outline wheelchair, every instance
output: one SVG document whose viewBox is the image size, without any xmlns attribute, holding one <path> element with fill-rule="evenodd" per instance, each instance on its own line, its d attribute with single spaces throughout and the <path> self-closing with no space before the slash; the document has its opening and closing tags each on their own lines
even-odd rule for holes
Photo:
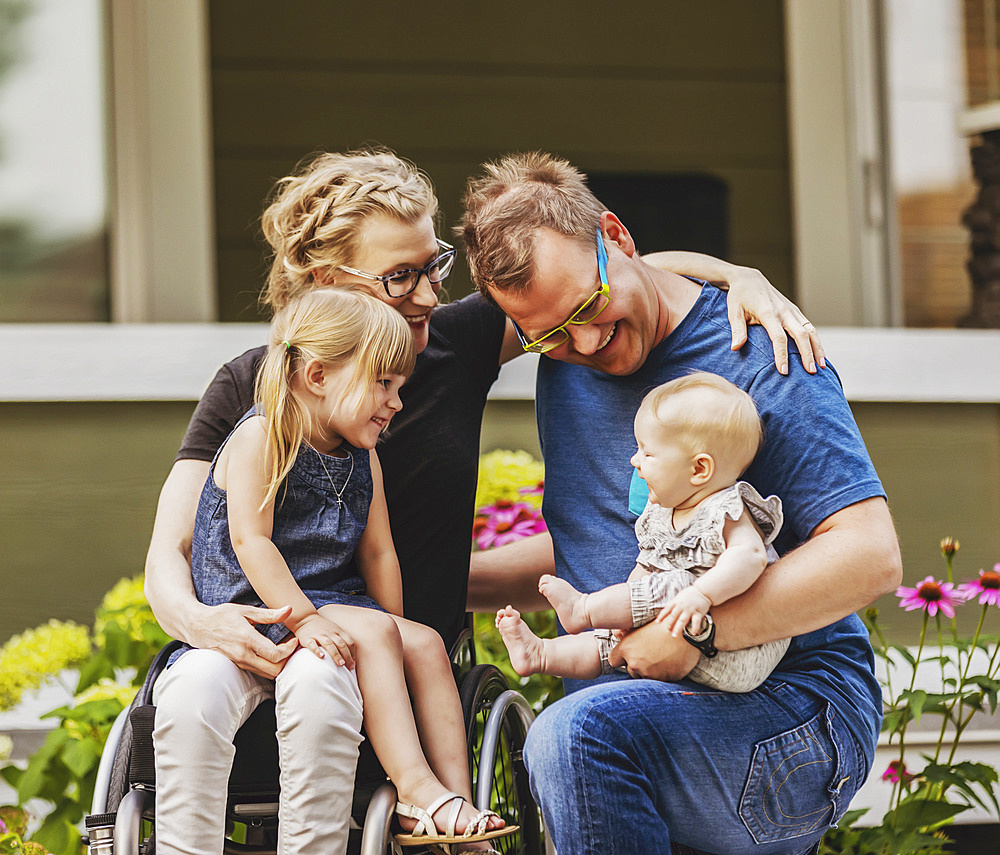
<svg viewBox="0 0 1000 855">
<path fill-rule="evenodd" d="M 475 664 L 471 630 L 465 629 L 453 648 L 452 660 L 466 725 L 474 804 L 479 809 L 493 809 L 510 825 L 520 825 L 518 833 L 491 841 L 498 851 L 515 855 L 542 855 L 548 850 L 539 810 L 530 793 L 521 750 L 534 713 L 522 695 L 509 689 L 502 673 L 493 665 Z M 153 685 L 180 644 L 175 641 L 160 650 L 132 704 L 116 718 L 100 761 L 91 812 L 85 821 L 90 855 L 155 855 L 155 769 L 152 737 L 155 709 L 152 703 Z M 228 791 L 226 855 L 273 855 L 277 852 L 278 766 L 274 700 L 262 703 L 241 727 L 234 740 L 236 752 Z M 361 747 L 352 814 L 349 855 L 399 855 L 390 828 L 397 796 L 366 739 Z M 424 853 L 423 848 L 410 848 L 410 853 Z"/>
</svg>

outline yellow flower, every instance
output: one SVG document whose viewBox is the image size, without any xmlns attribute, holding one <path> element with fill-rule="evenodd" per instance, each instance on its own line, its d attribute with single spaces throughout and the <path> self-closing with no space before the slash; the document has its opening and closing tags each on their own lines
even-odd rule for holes
<svg viewBox="0 0 1000 855">
<path fill-rule="evenodd" d="M 544 478 L 544 465 L 527 452 L 519 451 L 497 450 L 484 454 L 480 457 L 476 504 L 477 508 L 493 505 L 499 500 L 523 501 L 537 508 L 541 503 L 541 496 L 521 493 L 522 489 L 536 487 Z"/>
<path fill-rule="evenodd" d="M 51 620 L 46 624 L 26 631 L 9 639 L 0 649 L 0 710 L 10 709 L 19 703 L 24 692 L 38 688 L 42 683 L 66 669 L 78 666 L 87 659 L 91 651 L 90 637 L 87 628 L 74 623 Z"/>
<path fill-rule="evenodd" d="M 103 647 L 105 630 L 112 624 L 125 632 L 133 641 L 148 641 L 143 631 L 143 627 L 151 624 L 158 625 L 144 595 L 142 575 L 131 578 L 123 578 L 108 591 L 97 611 L 94 629 L 95 640 L 98 647 Z"/>
</svg>

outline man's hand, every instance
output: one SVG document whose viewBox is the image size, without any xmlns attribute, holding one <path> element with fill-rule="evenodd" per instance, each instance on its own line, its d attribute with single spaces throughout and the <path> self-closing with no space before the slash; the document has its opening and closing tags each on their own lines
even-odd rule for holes
<svg viewBox="0 0 1000 855">
<path fill-rule="evenodd" d="M 282 669 L 286 661 L 299 645 L 294 635 L 277 646 L 254 628 L 254 624 L 281 624 L 291 613 L 291 606 L 279 610 L 253 607 L 239 604 L 228 603 L 214 606 L 206 607 L 197 627 L 192 629 L 186 640 L 194 647 L 217 650 L 231 660 L 240 668 L 269 679 L 274 679 Z"/>
<path fill-rule="evenodd" d="M 613 667 L 625 666 L 630 676 L 665 681 L 675 681 L 684 678 L 697 664 L 700 654 L 697 649 L 682 639 L 675 638 L 665 629 L 663 624 L 654 621 L 630 632 L 609 653 L 609 664 Z"/>
</svg>

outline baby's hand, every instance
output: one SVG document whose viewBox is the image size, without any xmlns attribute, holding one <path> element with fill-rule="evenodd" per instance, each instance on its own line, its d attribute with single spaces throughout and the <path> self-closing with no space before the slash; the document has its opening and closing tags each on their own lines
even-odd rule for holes
<svg viewBox="0 0 1000 855">
<path fill-rule="evenodd" d="M 701 628 L 703 616 L 707 614 L 712 604 L 708 597 L 693 585 L 680 591 L 655 619 L 656 622 L 664 623 L 667 630 L 675 637 L 681 637 L 684 629 L 690 622 L 692 634 L 697 635 Z"/>
<path fill-rule="evenodd" d="M 337 664 L 353 670 L 355 663 L 354 653 L 355 643 L 352 637 L 334 622 L 317 613 L 306 618 L 300 623 L 295 633 L 301 646 L 312 651 L 318 657 L 323 659 L 328 653 Z"/>
</svg>

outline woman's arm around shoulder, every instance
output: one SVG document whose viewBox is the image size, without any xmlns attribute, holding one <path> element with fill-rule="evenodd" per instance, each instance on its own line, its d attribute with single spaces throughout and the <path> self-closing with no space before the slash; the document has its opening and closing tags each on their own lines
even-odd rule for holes
<svg viewBox="0 0 1000 855">
<path fill-rule="evenodd" d="M 764 327 L 772 341 L 776 365 L 780 373 L 788 374 L 788 334 L 796 342 L 802 362 L 807 371 L 814 374 L 817 365 L 826 367 L 825 354 L 820 339 L 814 327 L 796 305 L 775 289 L 759 270 L 740 266 L 700 253 L 680 251 L 667 251 L 642 256 L 643 261 L 658 268 L 728 286 L 727 309 L 732 332 L 732 350 L 739 350 L 747 341 L 747 324 L 758 324 Z"/>
</svg>

